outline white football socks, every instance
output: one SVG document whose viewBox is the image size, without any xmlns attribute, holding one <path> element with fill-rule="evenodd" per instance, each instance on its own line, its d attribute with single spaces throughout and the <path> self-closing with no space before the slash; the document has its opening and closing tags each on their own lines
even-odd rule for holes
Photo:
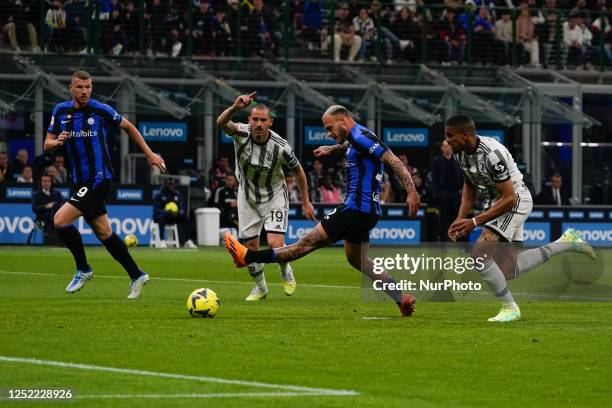
<svg viewBox="0 0 612 408">
<path fill-rule="evenodd" d="M 279 263 L 279 269 L 282 275 L 282 278 L 287 281 L 293 279 L 292 269 L 289 263 Z"/>
<path fill-rule="evenodd" d="M 504 307 L 515 307 L 517 306 L 509 289 L 504 274 L 496 263 L 492 258 L 488 258 L 485 262 L 482 268 L 478 268 L 479 271 L 484 281 L 486 281 L 489 287 L 496 297 L 500 298 Z"/>
<path fill-rule="evenodd" d="M 261 263 L 252 263 L 247 265 L 249 274 L 251 276 L 257 287 L 267 292 L 267 287 L 265 279 L 264 270 L 264 265 Z"/>
<path fill-rule="evenodd" d="M 521 274 L 527 272 L 548 261 L 552 256 L 571 250 L 573 244 L 564 242 L 552 242 L 548 244 L 534 249 L 521 252 L 517 257 L 517 264 L 515 270 L 515 278 Z"/>
</svg>

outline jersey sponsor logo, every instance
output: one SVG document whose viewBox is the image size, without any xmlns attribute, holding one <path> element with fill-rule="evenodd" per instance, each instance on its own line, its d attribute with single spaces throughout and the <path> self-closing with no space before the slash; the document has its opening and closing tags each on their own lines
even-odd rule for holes
<svg viewBox="0 0 612 408">
<path fill-rule="evenodd" d="M 69 133 L 69 137 L 74 138 L 78 138 L 97 137 L 98 135 L 98 131 L 86 130 L 73 131 L 75 130 L 68 132 Z"/>
<path fill-rule="evenodd" d="M 7 187 L 6 190 L 6 198 L 9 199 L 31 199 L 32 197 L 32 193 L 33 191 L 31 187 Z"/>
<path fill-rule="evenodd" d="M 385 143 L 391 146 L 420 147 L 428 147 L 429 129 L 425 128 L 385 128 L 383 134 Z"/>
<path fill-rule="evenodd" d="M 376 151 L 376 149 L 380 147 L 380 144 L 379 143 L 375 143 L 371 148 L 370 146 L 369 153 L 372 154 Z"/>
<path fill-rule="evenodd" d="M 139 122 L 139 130 L 145 139 L 149 141 L 174 142 L 183 142 L 187 141 L 188 131 L 186 122 Z"/>
</svg>

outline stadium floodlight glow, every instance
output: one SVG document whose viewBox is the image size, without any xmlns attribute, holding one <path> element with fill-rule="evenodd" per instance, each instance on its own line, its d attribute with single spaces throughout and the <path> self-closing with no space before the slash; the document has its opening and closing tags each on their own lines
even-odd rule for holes
<svg viewBox="0 0 612 408">
<path fill-rule="evenodd" d="M 395 91 L 390 89 L 356 68 L 345 65 L 341 68 L 347 76 L 357 83 L 367 84 L 369 89 L 379 98 L 383 100 L 387 103 L 393 105 L 411 118 L 430 126 L 435 124 L 441 122 L 440 116 L 427 111 L 419 106 L 410 98 L 405 98 Z"/>
<path fill-rule="evenodd" d="M 103 57 L 99 57 L 99 61 L 102 67 L 105 71 L 113 76 L 120 78 L 125 83 L 129 84 L 137 95 L 178 119 L 182 119 L 186 116 L 191 116 L 190 110 L 179 105 L 166 97 L 160 92 L 148 85 L 141 79 L 130 74 L 120 66 L 117 62 L 109 60 Z"/>
<path fill-rule="evenodd" d="M 182 65 L 187 73 L 194 78 L 203 79 L 203 86 L 211 87 L 213 92 L 229 102 L 233 102 L 237 97 L 241 95 L 240 91 L 234 88 L 222 79 L 216 77 L 203 69 L 202 67 L 195 63 L 186 59 L 182 59 Z"/>
<path fill-rule="evenodd" d="M 583 126 L 588 128 L 601 125 L 601 122 L 579 110 L 577 110 L 540 90 L 535 83 L 521 76 L 507 68 L 499 68 L 498 73 L 504 81 L 513 86 L 518 86 L 524 88 L 530 96 L 536 100 L 542 107 L 543 109 L 551 111 L 567 122 Z"/>
<path fill-rule="evenodd" d="M 510 127 L 521 123 L 520 118 L 513 116 L 494 107 L 491 101 L 488 101 L 478 96 L 467 90 L 464 86 L 456 84 L 441 73 L 430 68 L 422 64 L 420 66 L 420 73 L 432 83 L 436 85 L 440 85 L 446 88 L 448 92 L 452 92 L 456 98 L 460 100 L 474 110 L 488 117 L 495 122 L 501 123 L 505 126 Z"/>
<path fill-rule="evenodd" d="M 34 63 L 34 61 L 29 58 L 19 55 L 15 55 L 13 58 L 19 68 L 26 73 L 37 77 L 36 81 L 40 81 L 40 84 L 56 96 L 63 99 L 72 99 L 72 95 L 69 91 L 67 86 L 58 81 L 53 75 L 48 73 Z"/>
</svg>

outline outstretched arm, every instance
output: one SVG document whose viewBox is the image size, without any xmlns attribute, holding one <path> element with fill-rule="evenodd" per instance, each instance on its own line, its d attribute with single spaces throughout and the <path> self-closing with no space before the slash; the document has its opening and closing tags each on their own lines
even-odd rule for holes
<svg viewBox="0 0 612 408">
<path fill-rule="evenodd" d="M 157 167 L 161 172 L 165 172 L 166 168 L 165 163 L 161 156 L 158 155 L 153 152 L 148 145 L 141 134 L 131 122 L 124 118 L 123 118 L 119 126 L 123 130 L 124 130 L 137 145 L 144 154 L 148 162 L 151 167 Z"/>
<path fill-rule="evenodd" d="M 349 146 L 348 141 L 343 144 L 337 144 L 330 146 L 320 146 L 313 151 L 314 157 L 321 157 L 330 155 L 338 153 L 345 153 Z"/>
<path fill-rule="evenodd" d="M 408 208 L 408 214 L 410 218 L 415 218 L 420 205 L 420 199 L 411 176 L 405 166 L 391 150 L 387 149 L 380 159 L 385 164 L 390 167 L 407 193 L 407 197 L 406 204 Z"/>
<path fill-rule="evenodd" d="M 223 129 L 226 134 L 230 135 L 234 135 L 236 131 L 236 127 L 235 123 L 231 121 L 231 118 L 235 112 L 240 110 L 244 108 L 250 104 L 254 99 L 256 95 L 256 91 L 248 95 L 242 95 L 238 97 L 232 105 L 221 113 L 217 119 L 217 125 Z"/>
</svg>

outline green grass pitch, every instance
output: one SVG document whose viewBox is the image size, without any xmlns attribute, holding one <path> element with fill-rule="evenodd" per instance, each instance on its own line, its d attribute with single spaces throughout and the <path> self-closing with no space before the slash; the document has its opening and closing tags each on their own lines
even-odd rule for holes
<svg viewBox="0 0 612 408">
<path fill-rule="evenodd" d="M 233 268 L 229 257 L 221 248 L 193 250 L 133 250 L 136 260 L 152 277 L 139 300 L 127 301 L 128 277 L 102 248 L 86 249 L 96 276 L 81 292 L 71 295 L 64 292 L 74 267 L 67 249 L 0 247 L 0 391 L 5 398 L 9 389 L 71 389 L 76 398 L 71 402 L 49 402 L 49 406 L 220 406 L 367 407 L 448 406 L 608 406 L 612 379 L 612 304 L 608 302 L 519 302 L 526 320 L 503 325 L 485 322 L 499 307 L 493 302 L 419 302 L 415 316 L 402 319 L 393 303 L 362 302 L 360 295 L 360 275 L 349 267 L 340 248 L 323 249 L 293 264 L 298 286 L 294 297 L 284 296 L 279 285 L 280 276 L 274 264 L 265 269 L 271 293 L 263 303 L 247 304 L 244 300 L 252 285 L 246 271 Z M 185 308 L 186 296 L 198 287 L 208 287 L 220 294 L 220 313 L 213 319 L 192 319 Z M 0 406 L 45 406 L 46 401 L 12 402 L 3 399 Z M 82 365 L 49 365 L 49 361 Z"/>
</svg>

